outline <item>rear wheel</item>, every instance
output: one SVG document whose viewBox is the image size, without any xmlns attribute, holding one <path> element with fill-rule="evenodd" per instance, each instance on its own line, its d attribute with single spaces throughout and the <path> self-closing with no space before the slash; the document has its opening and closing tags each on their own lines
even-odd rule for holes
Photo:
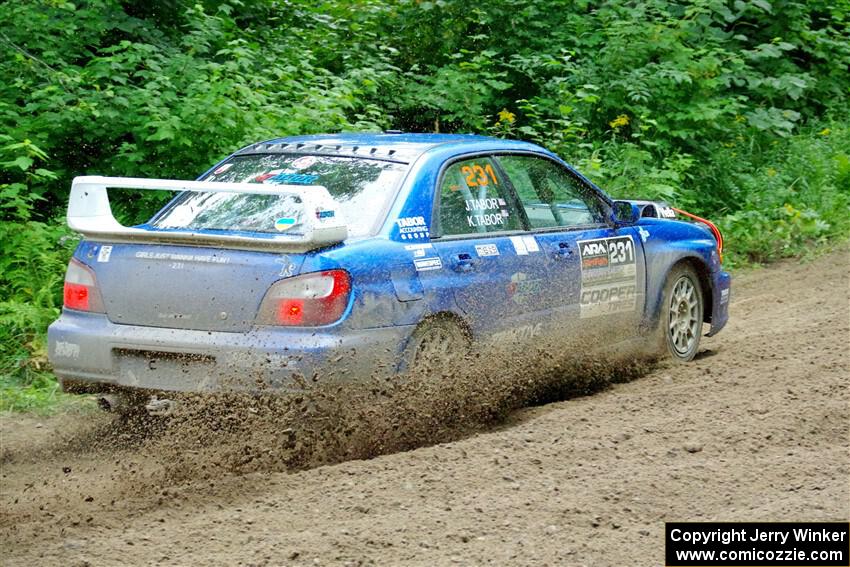
<svg viewBox="0 0 850 567">
<path fill-rule="evenodd" d="M 439 378 L 456 373 L 461 367 L 464 360 L 470 349 L 470 338 L 468 332 L 457 323 L 448 318 L 434 318 L 422 322 L 414 332 L 406 351 L 406 359 L 408 371 L 413 375 Z"/>
<path fill-rule="evenodd" d="M 686 362 L 692 360 L 698 351 L 702 329 L 704 309 L 703 296 L 699 279 L 694 269 L 686 265 L 678 265 L 669 273 L 665 284 L 663 304 L 659 324 L 659 333 L 663 335 L 663 345 L 675 362 Z"/>
</svg>

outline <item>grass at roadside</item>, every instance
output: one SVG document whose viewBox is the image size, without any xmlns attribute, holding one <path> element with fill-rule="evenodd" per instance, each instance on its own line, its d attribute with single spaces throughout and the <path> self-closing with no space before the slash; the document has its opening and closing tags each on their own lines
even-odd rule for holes
<svg viewBox="0 0 850 567">
<path fill-rule="evenodd" d="M 26 382 L 20 381 L 11 376 L 6 375 L 0 376 L 0 412 L 31 412 L 41 414 L 49 414 L 61 411 L 86 411 L 94 408 L 95 404 L 90 396 L 66 394 L 62 392 L 56 379 L 50 371 L 43 371 L 35 375 L 31 375 Z"/>
</svg>

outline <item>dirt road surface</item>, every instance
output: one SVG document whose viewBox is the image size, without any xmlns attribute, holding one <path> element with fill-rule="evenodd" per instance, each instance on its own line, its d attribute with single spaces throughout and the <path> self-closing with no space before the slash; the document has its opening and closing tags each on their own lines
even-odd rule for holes
<svg viewBox="0 0 850 567">
<path fill-rule="evenodd" d="M 704 340 L 700 358 L 684 367 L 663 363 L 644 376 L 590 395 L 516 411 L 500 424 L 479 427 L 414 450 L 295 471 L 284 467 L 226 468 L 215 457 L 216 437 L 197 437 L 197 448 L 168 435 L 151 440 L 123 430 L 107 415 L 1 416 L 0 562 L 4 565 L 607 565 L 662 565 L 664 521 L 734 521 L 847 520 L 850 515 L 850 462 L 848 388 L 850 370 L 850 253 L 845 249 L 807 263 L 792 261 L 739 275 L 734 283 L 730 325 L 719 336 Z M 180 475 L 160 473 L 179 458 L 184 459 Z"/>
</svg>

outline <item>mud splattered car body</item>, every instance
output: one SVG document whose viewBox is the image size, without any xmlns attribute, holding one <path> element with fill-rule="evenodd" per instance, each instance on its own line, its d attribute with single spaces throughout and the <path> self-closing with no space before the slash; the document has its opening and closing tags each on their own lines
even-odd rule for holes
<svg viewBox="0 0 850 567">
<path fill-rule="evenodd" d="M 670 212 L 658 203 L 613 201 L 553 153 L 533 144 L 466 135 L 390 134 L 344 134 L 277 139 L 247 146 L 200 176 L 206 188 L 229 182 L 238 193 L 207 193 L 197 184 L 180 194 L 146 224 L 133 228 L 119 227 L 101 201 L 98 212 L 69 212 L 69 222 L 84 234 L 69 267 L 63 313 L 49 328 L 49 357 L 66 390 L 96 392 L 118 387 L 157 391 L 251 390 L 286 387 L 296 375 L 309 378 L 318 372 L 351 379 L 383 368 L 396 373 L 410 364 L 424 332 L 435 320 L 458 328 L 475 345 L 532 340 L 568 327 L 574 333 L 592 332 L 599 341 L 648 335 L 660 327 L 675 328 L 668 338 L 690 347 L 694 328 L 698 339 L 704 321 L 713 335 L 726 324 L 730 277 L 722 271 L 717 239 L 703 226 L 662 217 Z M 698 326 L 688 330 L 667 312 L 691 308 L 681 288 L 671 289 L 670 274 L 686 266 L 701 301 Z M 92 206 L 89 187 L 122 186 L 120 181 L 80 177 L 70 207 Z M 316 207 L 308 200 L 313 191 L 331 199 Z M 286 198 L 275 194 L 277 186 L 295 191 Z M 162 186 L 180 189 L 179 182 L 162 181 Z M 263 190 L 249 195 L 246 183 Z"/>
</svg>

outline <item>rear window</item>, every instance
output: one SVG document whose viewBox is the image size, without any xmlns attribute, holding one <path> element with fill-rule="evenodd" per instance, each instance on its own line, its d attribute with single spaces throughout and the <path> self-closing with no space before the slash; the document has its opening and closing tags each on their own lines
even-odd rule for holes
<svg viewBox="0 0 850 567">
<path fill-rule="evenodd" d="M 286 185 L 320 185 L 326 187 L 330 194 L 339 204 L 349 229 L 349 236 L 366 236 L 372 233 L 401 181 L 407 165 L 368 159 L 297 154 L 241 155 L 234 157 L 205 177 L 203 181 L 254 183 Z M 187 192 L 180 195 L 149 223 L 153 227 L 167 229 L 213 230 L 270 233 L 303 234 L 302 208 L 298 200 L 290 196 Z"/>
</svg>

